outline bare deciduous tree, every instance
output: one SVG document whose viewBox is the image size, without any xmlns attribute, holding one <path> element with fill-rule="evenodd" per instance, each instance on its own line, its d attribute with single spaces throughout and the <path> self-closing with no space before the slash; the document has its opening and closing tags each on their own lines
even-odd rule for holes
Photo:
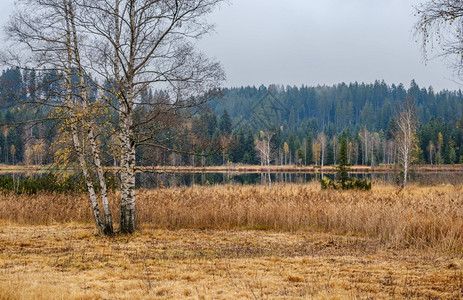
<svg viewBox="0 0 463 300">
<path fill-rule="evenodd" d="M 418 123 L 415 112 L 415 106 L 409 98 L 406 98 L 399 108 L 399 110 L 395 118 L 395 127 L 393 131 L 396 143 L 399 162 L 402 168 L 403 176 L 402 187 L 406 187 L 410 164 L 412 161 L 412 155 L 418 142 L 416 131 L 417 129 Z"/>
<path fill-rule="evenodd" d="M 221 0 L 161 0 L 157 1 L 123 0 L 81 0 L 82 11 L 80 24 L 86 34 L 90 37 L 88 66 L 90 70 L 109 80 L 114 80 L 116 88 L 112 91 L 118 100 L 118 129 L 121 145 L 121 231 L 129 233 L 135 231 L 135 150 L 137 145 L 160 147 L 166 143 L 159 139 L 159 133 L 174 128 L 172 120 L 178 122 L 184 109 L 201 104 L 209 91 L 215 90 L 224 76 L 219 64 L 195 52 L 190 39 L 198 39 L 211 29 L 203 17 L 219 4 Z M 154 102 L 139 101 L 141 92 L 156 85 L 166 90 L 164 97 Z M 135 110 L 137 106 L 146 112 L 135 119 Z"/>
<path fill-rule="evenodd" d="M 11 21 L 8 30 L 10 38 L 14 43 L 16 52 L 10 54 L 10 61 L 23 62 L 25 55 L 15 55 L 25 49 L 30 54 L 26 60 L 35 67 L 40 66 L 59 71 L 65 82 L 59 103 L 46 102 L 63 110 L 64 119 L 70 129 L 74 147 L 85 175 L 88 157 L 92 158 L 92 165 L 96 166 L 95 172 L 100 180 L 100 185 L 104 185 L 99 159 L 99 147 L 94 130 L 98 126 L 92 117 L 93 113 L 90 101 L 88 80 L 93 77 L 90 85 L 98 90 L 99 111 L 111 110 L 116 112 L 117 118 L 111 129 L 118 134 L 119 147 L 121 190 L 121 207 L 120 232 L 131 233 L 136 230 L 135 207 L 136 146 L 168 149 L 168 144 L 180 131 L 182 120 L 187 117 L 192 108 L 204 103 L 225 77 L 219 64 L 196 52 L 192 41 L 201 37 L 212 29 L 203 16 L 211 12 L 222 0 L 158 0 L 154 1 L 130 0 L 19 0 L 18 9 Z M 98 215 L 99 210 L 89 179 L 87 185 L 99 230 L 106 233 L 108 224 L 103 225 Z M 148 89 L 164 91 L 151 98 L 142 97 Z M 106 219 L 111 220 L 109 208 L 102 199 Z M 90 145 L 87 152 L 84 141 Z M 105 193 L 102 187 L 101 196 Z"/>
<path fill-rule="evenodd" d="M 96 224 L 99 231 L 106 234 L 113 234 L 112 220 L 103 169 L 99 155 L 95 131 L 96 124 L 93 116 L 92 105 L 97 102 L 90 103 L 89 88 L 86 78 L 87 74 L 83 68 L 81 53 L 82 49 L 76 23 L 75 1 L 69 0 L 24 0 L 19 2 L 16 13 L 11 17 L 7 30 L 11 42 L 15 42 L 17 47 L 11 48 L 17 52 L 10 52 L 9 59 L 17 62 L 19 66 L 32 69 L 41 67 L 58 72 L 58 88 L 55 88 L 50 98 L 48 94 L 43 98 L 37 96 L 31 100 L 35 105 L 45 105 L 55 109 L 55 117 L 62 120 L 60 127 L 64 136 L 67 132 L 71 140 L 84 176 Z M 90 174 L 94 172 L 90 168 L 91 163 L 95 166 L 94 171 L 97 175 L 100 186 L 100 195 L 104 213 L 104 221 L 101 216 L 96 190 Z M 89 144 L 91 151 L 87 151 L 85 144 Z M 19 63 L 22 59 L 24 63 Z"/>
<path fill-rule="evenodd" d="M 317 137 L 317 141 L 319 142 L 321 148 L 320 163 L 321 168 L 323 169 L 324 163 L 325 154 L 327 146 L 327 138 L 324 132 L 320 132 Z"/>
<path fill-rule="evenodd" d="M 269 185 L 269 189 L 271 189 L 271 176 L 270 172 L 271 152 L 271 147 L 270 142 L 275 133 L 274 131 L 266 130 L 264 131 L 260 131 L 260 138 L 263 140 L 259 140 L 256 144 L 256 148 L 259 152 L 261 157 L 261 165 L 263 165 L 267 166 L 267 172 Z"/>
<path fill-rule="evenodd" d="M 313 161 L 315 164 L 316 165 L 321 165 L 321 145 L 317 138 L 312 143 Z"/>
<path fill-rule="evenodd" d="M 462 75 L 463 68 L 463 2 L 459 0 L 432 0 L 421 4 L 415 8 L 418 19 L 415 25 L 415 35 L 422 45 L 424 58 L 427 59 L 429 50 L 438 50 L 438 55 L 448 58 L 455 69 L 457 75 Z"/>
</svg>

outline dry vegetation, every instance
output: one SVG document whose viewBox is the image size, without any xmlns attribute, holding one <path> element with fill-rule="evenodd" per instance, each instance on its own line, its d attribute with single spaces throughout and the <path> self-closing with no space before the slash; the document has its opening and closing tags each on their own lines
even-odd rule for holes
<svg viewBox="0 0 463 300">
<path fill-rule="evenodd" d="M 283 231 L 320 230 L 341 233 L 351 233 L 380 239 L 384 243 L 399 248 L 436 248 L 447 251 L 459 251 L 463 249 L 463 186 L 453 186 L 449 185 L 433 187 L 411 186 L 401 191 L 392 186 L 374 186 L 373 191 L 345 191 L 321 190 L 317 182 L 309 184 L 275 184 L 271 191 L 265 186 L 256 185 L 248 186 L 229 185 L 210 187 L 189 187 L 147 190 L 138 190 L 138 222 L 144 226 L 169 229 L 193 228 L 198 229 L 267 229 Z M 92 222 L 91 212 L 85 195 L 17 195 L 0 195 L 0 219 L 18 224 L 33 225 L 44 225 L 56 223 L 77 222 L 85 223 Z M 117 203 L 113 203 L 115 215 L 118 216 Z M 119 195 L 112 195 L 112 200 L 117 199 Z"/>
<path fill-rule="evenodd" d="M 441 257 L 432 252 L 424 252 L 419 255 L 415 252 L 391 250 L 383 248 L 378 241 L 360 237 L 311 232 L 237 231 L 183 229 L 179 230 L 146 229 L 132 237 L 119 236 L 112 238 L 94 236 L 92 226 L 75 224 L 40 226 L 23 226 L 3 224 L 0 230 L 0 299 L 115 299 L 166 298 L 225 299 L 248 298 L 254 299 L 269 298 L 331 298 L 335 299 L 354 298 L 403 298 L 408 297 L 452 299 L 459 298 L 463 287 L 462 260 L 454 257 Z"/>
<path fill-rule="evenodd" d="M 334 294 L 340 298 L 399 298 L 406 297 L 459 299 L 463 290 L 463 187 L 447 186 L 429 187 L 413 186 L 401 191 L 391 186 L 374 186 L 370 192 L 322 191 L 316 183 L 304 185 L 288 184 L 275 185 L 270 192 L 266 186 L 228 186 L 177 188 L 138 191 L 139 222 L 143 230 L 132 237 L 120 236 L 108 238 L 95 235 L 86 197 L 73 195 L 0 196 L 0 282 L 0 299 L 101 298 L 289 298 L 331 298 Z"/>
</svg>

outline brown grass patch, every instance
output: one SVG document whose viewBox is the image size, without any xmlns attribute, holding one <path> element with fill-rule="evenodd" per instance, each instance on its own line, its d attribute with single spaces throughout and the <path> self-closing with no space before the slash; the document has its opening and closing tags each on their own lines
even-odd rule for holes
<svg viewBox="0 0 463 300">
<path fill-rule="evenodd" d="M 137 190 L 138 223 L 145 227 L 165 229 L 193 228 L 200 229 L 246 229 L 292 231 L 303 230 L 318 230 L 367 236 L 377 238 L 385 244 L 399 248 L 413 247 L 423 249 L 431 248 L 460 252 L 463 248 L 463 188 L 449 185 L 434 187 L 411 186 L 402 191 L 392 186 L 374 186 L 372 191 L 365 192 L 353 191 L 322 191 L 317 184 L 275 184 L 270 192 L 266 186 L 253 185 L 249 186 L 231 185 L 207 187 L 190 187 L 149 190 Z M 92 218 L 87 198 L 83 195 L 44 195 L 28 196 L 0 195 L 0 219 L 18 224 L 35 225 L 73 222 L 92 223 Z M 117 224 L 118 211 L 117 200 L 119 195 L 111 195 L 112 205 Z"/>
<path fill-rule="evenodd" d="M 372 298 L 376 299 L 409 298 L 460 299 L 463 286 L 462 266 L 463 261 L 459 256 L 443 253 L 403 250 L 391 250 L 383 247 L 380 240 L 351 236 L 309 232 L 240 231 L 182 229 L 182 230 L 147 229 L 132 236 L 119 236 L 108 238 L 95 235 L 92 225 L 67 224 L 44 226 L 23 226 L 2 224 L 0 231 L 0 299 L 234 299 L 238 298 L 263 299 L 313 298 L 318 299 Z"/>
</svg>

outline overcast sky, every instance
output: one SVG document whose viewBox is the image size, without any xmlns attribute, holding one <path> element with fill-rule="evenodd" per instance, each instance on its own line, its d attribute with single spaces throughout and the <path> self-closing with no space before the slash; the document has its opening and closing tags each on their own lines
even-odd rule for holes
<svg viewBox="0 0 463 300">
<path fill-rule="evenodd" d="M 290 0 L 230 0 L 210 16 L 210 21 L 216 24 L 215 32 L 200 41 L 198 47 L 208 55 L 215 58 L 221 62 L 227 74 L 226 86 L 282 84 L 287 85 L 330 85 L 342 82 L 360 82 L 371 83 L 378 79 L 383 79 L 389 84 L 403 82 L 407 88 L 411 80 L 415 79 L 420 86 L 433 86 L 435 90 L 461 88 L 455 81 L 451 71 L 441 60 L 437 59 L 424 64 L 419 45 L 414 41 L 412 31 L 415 20 L 413 6 L 419 4 L 420 0 Z M 0 18 L 2 25 L 11 11 L 14 0 L 1 0 Z"/>
</svg>

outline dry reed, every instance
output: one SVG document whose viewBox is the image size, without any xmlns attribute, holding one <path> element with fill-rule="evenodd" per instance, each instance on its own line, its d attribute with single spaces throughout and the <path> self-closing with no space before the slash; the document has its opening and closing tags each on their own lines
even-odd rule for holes
<svg viewBox="0 0 463 300">
<path fill-rule="evenodd" d="M 292 184 L 275 184 L 270 192 L 267 186 L 241 186 L 231 185 L 208 187 L 189 187 L 137 191 L 138 223 L 144 226 L 175 229 L 180 228 L 237 229 L 265 229 L 289 231 L 302 230 L 322 230 L 361 235 L 377 238 L 386 244 L 397 247 L 436 248 L 449 251 L 460 251 L 463 247 L 463 195 L 461 187 L 448 186 L 429 187 L 411 186 L 402 192 L 391 186 L 376 186 L 370 192 L 346 191 L 322 191 L 316 183 L 302 185 Z M 46 224 L 66 222 L 91 222 L 92 218 L 87 198 L 83 195 L 48 195 L 26 196 L 0 195 L 0 219 L 22 224 Z M 117 222 L 117 203 L 113 200 L 114 214 Z M 118 195 L 111 195 L 112 200 L 117 199 Z"/>
</svg>

